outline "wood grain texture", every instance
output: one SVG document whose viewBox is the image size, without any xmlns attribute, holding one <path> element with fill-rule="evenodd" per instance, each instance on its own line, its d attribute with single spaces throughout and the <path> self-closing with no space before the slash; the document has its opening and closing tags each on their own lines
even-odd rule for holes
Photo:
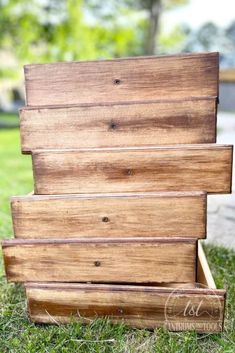
<svg viewBox="0 0 235 353">
<path fill-rule="evenodd" d="M 231 193 L 232 146 L 210 144 L 208 145 L 190 145 L 149 148 L 135 148 L 71 150 L 34 151 L 33 156 L 33 165 L 36 194 L 54 194 L 112 192 L 172 191 L 192 191 L 203 190 L 209 193 Z"/>
<path fill-rule="evenodd" d="M 22 151 L 26 153 L 36 149 L 44 149 L 110 147 L 146 146 L 185 143 L 211 143 L 216 141 L 216 102 L 215 98 L 207 98 L 205 99 L 195 99 L 174 101 L 143 103 L 112 104 L 65 107 L 37 108 L 23 108 L 20 112 L 20 127 Z"/>
<path fill-rule="evenodd" d="M 99 61 L 77 62 L 34 65 L 25 65 L 25 80 L 27 105 L 32 106 L 71 105 L 72 104 L 116 102 L 137 101 L 151 101 L 160 99 L 174 99 L 190 97 L 199 97 L 218 96 L 218 53 L 204 53 L 200 54 L 186 54 L 169 56 L 133 58 Z"/>
<path fill-rule="evenodd" d="M 14 232 L 16 238 L 61 238 L 84 237 L 105 237 L 105 238 L 116 237 L 185 237 L 205 238 L 206 232 L 206 193 L 194 192 L 196 193 L 158 193 L 124 194 L 105 194 L 77 195 L 39 196 L 35 195 L 18 197 L 13 197 L 11 202 Z"/>
<path fill-rule="evenodd" d="M 87 323 L 92 319 L 100 317 L 109 317 L 113 322 L 123 321 L 128 325 L 141 328 L 149 328 L 164 327 L 172 331 L 194 330 L 198 332 L 218 332 L 222 331 L 223 323 L 224 291 L 216 292 L 219 294 L 210 293 L 201 289 L 188 289 L 176 290 L 163 288 L 110 285 L 86 285 L 79 284 L 66 287 L 61 284 L 54 285 L 32 284 L 26 286 L 26 290 L 29 314 L 32 321 L 40 323 L 67 323 L 71 322 L 72 318 Z M 190 307 L 197 308 L 200 306 L 200 311 L 205 313 L 199 317 L 194 316 L 189 316 L 187 311 L 184 317 L 184 312 L 188 303 L 190 303 Z M 175 314 L 176 318 L 170 315 L 166 316 L 167 312 Z"/>
<path fill-rule="evenodd" d="M 43 240 L 11 240 L 2 242 L 4 257 L 5 267 L 8 280 L 15 282 L 42 281 L 65 282 L 71 282 L 130 283 L 181 282 L 194 282 L 196 277 L 196 241 L 188 239 L 169 239 L 163 238 L 156 240 L 153 238 L 145 238 L 117 239 L 113 238 L 109 240 L 101 239 L 89 239 Z"/>
<path fill-rule="evenodd" d="M 220 332 L 223 328 L 225 297 L 225 291 L 211 288 L 197 288 L 191 284 L 191 288 L 186 288 L 179 285 L 175 288 L 155 286 L 117 285 L 85 284 L 57 283 L 26 283 L 26 291 L 29 314 L 32 321 L 42 323 L 70 322 L 72 317 L 83 322 L 87 322 L 98 317 L 107 316 L 115 322 L 122 320 L 129 325 L 138 327 L 149 328 L 164 327 L 174 331 L 194 330 L 198 332 Z M 207 278 L 203 273 L 204 261 L 200 266 L 200 277 Z M 198 308 L 199 315 L 193 315 L 189 313 L 189 308 L 195 310 Z M 200 257 L 197 262 L 200 263 Z"/>
<path fill-rule="evenodd" d="M 197 282 L 205 285 L 212 289 L 216 289 L 216 285 L 214 281 L 213 277 L 208 264 L 205 254 L 200 241 L 198 243 L 198 257 L 197 278 Z"/>
</svg>

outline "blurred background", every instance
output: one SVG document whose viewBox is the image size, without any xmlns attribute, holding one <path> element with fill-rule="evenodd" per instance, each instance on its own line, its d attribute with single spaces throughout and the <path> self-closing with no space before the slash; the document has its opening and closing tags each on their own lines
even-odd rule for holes
<svg viewBox="0 0 235 353">
<path fill-rule="evenodd" d="M 24 102 L 23 73 L 22 66 L 27 63 L 40 63 L 60 61 L 69 61 L 112 58 L 128 56 L 164 54 L 183 52 L 218 51 L 222 54 L 220 58 L 221 76 L 221 91 L 220 108 L 226 110 L 235 110 L 235 96 L 234 91 L 235 69 L 235 9 L 233 0 L 216 1 L 212 0 L 111 0 L 107 1 L 93 0 L 0 0 L 0 111 L 14 113 Z M 9 115 L 5 113 L 5 120 L 2 113 L 0 126 L 18 122 Z"/>
<path fill-rule="evenodd" d="M 30 63 L 43 63 L 48 62 L 114 58 L 127 56 L 171 54 L 185 52 L 220 51 L 220 100 L 218 122 L 218 143 L 235 143 L 235 11 L 234 0 L 217 1 L 213 0 L 111 0 L 107 1 L 93 0 L 0 0 L 0 233 L 2 225 L 4 236 L 10 235 L 8 197 L 13 194 L 29 192 L 32 187 L 31 174 L 31 164 L 27 156 L 21 157 L 20 152 L 17 109 L 24 105 L 23 65 Z M 231 246 L 235 248 L 235 204 L 233 196 L 217 196 L 209 198 L 209 222 L 208 226 L 209 240 Z"/>
</svg>

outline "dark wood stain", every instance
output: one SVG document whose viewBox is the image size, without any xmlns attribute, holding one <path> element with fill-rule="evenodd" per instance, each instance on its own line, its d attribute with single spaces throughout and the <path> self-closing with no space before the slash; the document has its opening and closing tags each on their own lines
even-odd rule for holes
<svg viewBox="0 0 235 353">
<path fill-rule="evenodd" d="M 95 283 L 104 282 L 134 282 L 139 283 L 148 281 L 150 283 L 155 282 L 180 280 L 184 282 L 196 280 L 195 265 L 196 240 L 183 240 L 171 242 L 168 240 L 157 241 L 150 238 L 140 241 L 113 239 L 106 241 L 102 238 L 89 241 L 88 239 L 82 241 L 77 239 L 59 240 L 29 240 L 25 241 L 24 239 L 7 241 L 3 242 L 3 248 L 4 256 L 8 258 L 6 262 L 8 279 L 11 281 L 21 282 L 38 280 L 43 281 L 85 282 L 90 281 Z M 174 258 L 169 259 L 164 256 L 164 252 L 173 253 L 174 249 L 178 249 Z M 174 261 L 178 261 L 178 265 L 174 266 Z M 158 271 L 151 271 L 153 267 Z"/>
<path fill-rule="evenodd" d="M 30 106 L 34 105 L 40 106 L 72 104 L 79 104 L 101 102 L 120 102 L 142 100 L 152 100 L 168 98 L 179 98 L 194 97 L 199 95 L 204 96 L 218 96 L 218 78 L 216 74 L 218 69 L 218 53 L 200 54 L 190 55 L 138 58 L 116 60 L 64 63 L 37 65 L 27 65 L 25 70 L 26 92 L 27 104 Z M 113 78 L 113 71 L 118 75 Z"/>
<path fill-rule="evenodd" d="M 216 103 L 215 98 L 205 99 L 197 98 L 199 99 L 190 99 L 183 101 L 175 101 L 144 103 L 143 102 L 130 104 L 129 102 L 122 104 L 118 103 L 114 105 L 90 105 L 86 107 L 82 105 L 67 107 L 48 108 L 22 109 L 20 113 L 21 140 L 23 152 L 27 153 L 37 149 L 82 147 L 135 146 L 140 146 L 147 143 L 149 146 L 181 143 L 206 143 L 215 142 L 215 115 L 216 111 L 215 107 Z"/>
<path fill-rule="evenodd" d="M 231 189 L 232 146 L 215 145 L 201 145 L 174 147 L 123 149 L 100 149 L 83 151 L 77 150 L 68 150 L 37 152 L 33 153 L 33 165 L 36 190 L 36 194 L 46 194 L 102 192 L 111 192 L 172 191 L 192 191 L 203 190 L 209 193 L 230 193 Z"/>
</svg>

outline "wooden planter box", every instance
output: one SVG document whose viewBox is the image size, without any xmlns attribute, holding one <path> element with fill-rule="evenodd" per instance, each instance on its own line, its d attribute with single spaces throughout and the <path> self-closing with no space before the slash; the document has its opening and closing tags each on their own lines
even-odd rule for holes
<svg viewBox="0 0 235 353">
<path fill-rule="evenodd" d="M 194 97 L 177 100 L 138 102 L 132 104 L 129 102 L 112 104 L 108 103 L 102 104 L 53 107 L 25 107 L 20 110 L 20 126 L 22 153 L 29 153 L 35 150 L 41 149 L 45 150 L 49 149 L 115 147 L 151 146 L 172 144 L 203 143 L 212 143 L 216 142 L 216 97 L 206 97 L 200 98 Z"/>
<path fill-rule="evenodd" d="M 58 239 L 54 240 L 46 239 L 15 239 L 2 242 L 6 272 L 9 281 L 20 282 L 39 281 L 72 282 L 119 283 L 145 283 L 168 282 L 195 282 L 196 276 L 196 253 L 197 241 L 194 239 L 172 238 L 147 238 L 117 238 L 107 239 L 101 238 L 93 239 Z"/>
<path fill-rule="evenodd" d="M 54 239 L 79 238 L 83 237 L 88 238 L 97 238 L 102 237 L 106 239 L 114 237 L 116 238 L 147 237 L 192 238 L 197 239 L 206 237 L 206 211 L 207 195 L 203 192 L 172 192 L 162 193 L 154 192 L 152 193 L 141 193 L 91 194 L 56 195 L 38 195 L 16 196 L 11 198 L 12 217 L 14 230 L 14 234 L 16 238 L 38 239 L 43 238 Z"/>
<path fill-rule="evenodd" d="M 206 194 L 231 193 L 232 145 L 216 145 L 216 121 L 218 97 L 218 77 L 219 57 L 218 53 L 186 54 L 173 56 L 132 58 L 101 61 L 62 63 L 25 66 L 26 105 L 20 112 L 21 151 L 32 155 L 34 183 L 34 195 L 12 197 L 11 204 L 15 240 L 3 241 L 3 251 L 6 273 L 8 281 L 25 283 L 30 318 L 39 323 L 70 322 L 72 316 L 87 323 L 97 317 L 108 317 L 115 322 L 122 320 L 132 326 L 150 328 L 163 326 L 174 331 L 194 330 L 200 332 L 221 332 L 223 327 L 225 291 L 216 288 L 198 239 L 206 238 Z"/>
<path fill-rule="evenodd" d="M 42 323 L 67 323 L 74 319 L 82 320 L 82 322 L 89 322 L 97 317 L 109 317 L 113 322 L 123 321 L 128 325 L 143 328 L 148 328 L 165 327 L 170 330 L 175 331 L 194 330 L 198 332 L 220 332 L 223 328 L 225 300 L 225 290 L 216 288 L 201 245 L 199 243 L 198 252 L 197 282 L 201 284 L 201 288 L 196 287 L 195 283 L 179 284 L 170 284 L 166 287 L 160 286 L 146 286 L 109 284 L 49 283 L 29 283 L 25 284 L 27 297 L 29 314 L 31 319 L 35 322 Z"/>
<path fill-rule="evenodd" d="M 162 147 L 152 147 L 87 149 L 34 151 L 32 154 L 35 189 L 35 194 L 57 194 L 90 193 L 137 192 L 200 191 L 205 191 L 209 193 L 231 193 L 231 185 L 232 155 L 233 150 L 232 145 L 202 144 L 196 145 L 182 145 Z"/>
</svg>

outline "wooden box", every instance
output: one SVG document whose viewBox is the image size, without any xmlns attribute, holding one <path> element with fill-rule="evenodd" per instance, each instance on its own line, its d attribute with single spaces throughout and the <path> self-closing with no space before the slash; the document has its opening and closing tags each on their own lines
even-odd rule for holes
<svg viewBox="0 0 235 353">
<path fill-rule="evenodd" d="M 99 61 L 29 65 L 25 65 L 26 106 L 20 110 L 20 128 L 22 153 L 31 153 L 35 186 L 33 195 L 13 197 L 11 203 L 15 239 L 3 241 L 3 254 L 8 281 L 25 283 L 30 318 L 35 322 L 44 323 L 70 322 L 72 316 L 86 322 L 98 317 L 109 317 L 115 322 L 123 319 L 130 326 L 153 328 L 163 326 L 173 331 L 194 330 L 198 332 L 220 332 L 223 328 L 225 291 L 216 288 L 198 239 L 206 237 L 206 194 L 231 193 L 232 145 L 216 145 L 216 120 L 218 96 L 219 53 L 203 53 L 156 57 L 146 57 Z"/>
<path fill-rule="evenodd" d="M 96 238 L 99 237 L 110 238 L 114 237 L 119 238 L 123 237 L 127 238 L 134 237 L 166 237 L 201 238 L 205 238 L 206 234 L 206 193 L 202 192 L 172 192 L 162 193 L 155 192 L 151 193 L 137 193 L 93 194 L 47 195 L 32 195 L 12 197 L 11 202 L 13 224 L 15 237 L 32 239 L 47 238 L 54 239 L 90 237 Z"/>
<path fill-rule="evenodd" d="M 195 97 L 200 98 L 209 97 L 218 98 L 219 53 L 215 52 L 213 53 L 185 54 L 165 56 L 140 57 L 109 60 L 87 61 L 29 65 L 24 66 L 25 76 L 26 96 L 27 106 L 34 107 L 63 106 L 94 104 L 137 102 L 146 102 L 168 100 L 182 100 Z"/>
<path fill-rule="evenodd" d="M 193 283 L 184 285 L 177 284 L 146 286 L 137 285 L 97 284 L 53 283 L 27 283 L 25 287 L 27 296 L 29 314 L 32 321 L 40 323 L 67 323 L 74 319 L 82 320 L 82 322 L 89 322 L 98 317 L 108 317 L 115 322 L 122 321 L 129 325 L 144 328 L 149 328 L 164 327 L 172 331 L 178 331 L 191 330 L 199 332 L 220 332 L 223 328 L 225 300 L 225 290 L 216 288 L 215 284 L 202 249 L 199 243 L 198 252 L 197 284 Z"/>
<path fill-rule="evenodd" d="M 36 194 L 46 194 L 95 193 L 100 192 L 105 193 L 120 192 L 193 191 L 203 190 L 209 193 L 231 193 L 232 154 L 233 150 L 231 145 L 203 144 L 199 145 L 184 145 L 157 147 L 97 149 L 53 150 L 34 151 L 32 155 L 33 161 L 33 169 Z"/>
<path fill-rule="evenodd" d="M 196 274 L 196 251 L 197 243 L 196 239 L 171 238 L 113 238 L 107 239 L 103 238 L 89 239 L 85 238 L 67 239 L 22 239 L 6 240 L 2 243 L 6 273 L 8 280 L 15 282 L 43 281 L 66 282 L 126 283 L 184 282 L 195 282 Z"/>
<path fill-rule="evenodd" d="M 30 153 L 35 150 L 40 149 L 49 149 L 113 147 L 120 147 L 151 146 L 172 144 L 203 143 L 212 143 L 216 142 L 216 97 L 207 97 L 199 98 L 195 97 L 185 99 L 175 100 L 147 102 L 126 103 L 82 105 L 69 106 L 37 107 L 25 107 L 20 110 L 20 121 L 21 143 L 23 153 Z"/>
</svg>

